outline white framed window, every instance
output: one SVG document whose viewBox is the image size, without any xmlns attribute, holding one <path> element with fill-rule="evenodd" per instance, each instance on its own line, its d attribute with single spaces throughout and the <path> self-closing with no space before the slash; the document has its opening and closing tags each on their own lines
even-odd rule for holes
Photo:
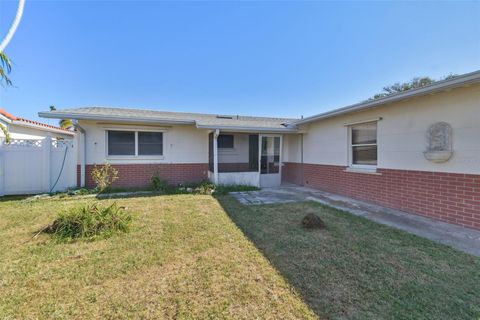
<svg viewBox="0 0 480 320">
<path fill-rule="evenodd" d="M 107 157 L 142 157 L 163 156 L 163 132 L 155 131 L 143 131 L 121 130 L 107 130 L 106 133 Z"/>
<path fill-rule="evenodd" d="M 377 165 L 378 156 L 377 143 L 377 121 L 372 122 L 360 123 L 349 126 L 350 144 L 350 167 L 367 168 L 375 168 Z"/>
</svg>

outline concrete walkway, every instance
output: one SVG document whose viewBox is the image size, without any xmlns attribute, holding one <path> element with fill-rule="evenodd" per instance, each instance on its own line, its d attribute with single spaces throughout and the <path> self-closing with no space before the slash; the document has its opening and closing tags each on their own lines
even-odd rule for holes
<svg viewBox="0 0 480 320">
<path fill-rule="evenodd" d="M 442 222 L 425 217 L 415 215 L 371 204 L 345 197 L 336 195 L 313 189 L 304 187 L 287 185 L 277 188 L 265 188 L 259 191 L 245 192 L 235 192 L 230 194 L 243 204 L 249 205 L 285 203 L 311 200 L 317 202 L 367 218 L 376 222 L 396 228 L 455 248 L 462 251 L 476 256 L 480 256 L 480 231 L 470 229 Z"/>
</svg>

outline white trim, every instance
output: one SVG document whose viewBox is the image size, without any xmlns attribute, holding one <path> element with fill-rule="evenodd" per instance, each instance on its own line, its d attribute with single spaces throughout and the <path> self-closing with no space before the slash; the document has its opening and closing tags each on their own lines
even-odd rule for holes
<svg viewBox="0 0 480 320">
<path fill-rule="evenodd" d="M 95 115 L 89 115 L 73 113 L 59 112 L 39 112 L 38 115 L 45 118 L 71 118 L 77 120 L 90 120 L 105 121 L 128 122 L 139 122 L 152 123 L 175 124 L 195 124 L 195 120 L 177 120 L 157 118 L 126 117 L 113 116 Z"/>
<path fill-rule="evenodd" d="M 354 123 L 347 126 L 348 130 L 348 168 L 351 168 L 351 171 L 362 171 L 363 174 L 366 171 L 370 171 L 370 173 L 375 172 L 378 165 L 378 120 L 371 120 L 369 121 L 365 121 Z M 352 144 L 352 127 L 360 124 L 364 124 L 367 123 L 376 123 L 376 143 L 360 144 Z M 377 146 L 377 164 L 372 165 L 360 164 L 353 164 L 353 147 L 361 147 L 363 146 Z"/>
<path fill-rule="evenodd" d="M 377 122 L 383 119 L 382 117 L 379 117 L 375 118 L 366 120 L 362 120 L 348 123 L 344 123 L 344 126 L 350 126 L 354 125 L 367 123 L 372 122 Z"/>
<path fill-rule="evenodd" d="M 222 130 L 222 132 L 236 132 L 240 133 L 247 132 L 253 134 L 257 134 L 261 132 L 265 132 L 271 134 L 292 132 L 290 133 L 296 133 L 299 131 L 295 128 L 277 128 L 259 127 L 255 127 L 233 126 L 228 126 L 208 125 L 196 125 L 197 128 L 201 129 Z"/>
<path fill-rule="evenodd" d="M 110 129 L 105 129 L 105 158 L 108 160 L 165 160 L 165 134 L 166 130 L 150 130 L 136 129 L 138 130 L 127 128 L 128 129 L 118 128 L 114 128 Z M 134 142 L 135 146 L 135 150 L 134 155 L 109 155 L 109 150 L 108 131 L 115 131 L 134 132 L 135 140 Z M 138 155 L 138 132 L 153 132 L 162 133 L 162 155 Z"/>
</svg>

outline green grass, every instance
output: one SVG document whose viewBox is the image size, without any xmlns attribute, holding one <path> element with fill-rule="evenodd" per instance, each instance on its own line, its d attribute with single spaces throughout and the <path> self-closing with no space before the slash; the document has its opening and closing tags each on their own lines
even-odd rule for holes
<svg viewBox="0 0 480 320">
<path fill-rule="evenodd" d="M 282 274 L 302 295 L 311 308 L 322 318 L 369 319 L 480 319 L 480 259 L 433 242 L 350 214 L 311 202 L 260 206 L 243 206 L 229 197 L 221 198 L 222 204 L 233 220 Z M 317 214 L 326 222 L 327 230 L 304 231 L 301 226 L 301 219 L 309 212 Z"/>
<path fill-rule="evenodd" d="M 278 205 L 242 206 L 230 196 L 186 195 L 166 195 L 115 200 L 133 216 L 131 232 L 92 242 L 58 243 L 45 233 L 30 241 L 34 232 L 52 221 L 60 211 L 90 203 L 91 199 L 72 198 L 29 201 L 14 198 L 0 203 L 0 319 L 91 319 L 96 318 L 119 319 L 310 319 L 318 317 L 328 319 L 476 319 L 480 316 L 480 259 L 385 226 L 310 202 Z M 304 231 L 301 226 L 301 218 L 311 212 L 320 215 L 327 225 L 327 230 Z M 109 205 L 113 200 L 101 200 L 100 204 Z"/>
<path fill-rule="evenodd" d="M 58 212 L 89 203 L 93 200 L 72 198 L 63 200 L 15 201 L 0 202 L 0 319 L 174 319 L 259 319 L 312 319 L 316 316 L 295 291 L 232 222 L 214 197 L 201 195 L 172 195 L 170 196 L 142 197 L 115 200 L 134 216 L 130 232 L 94 242 L 59 243 L 44 233 L 29 242 L 35 231 L 52 222 Z M 107 205 L 114 201 L 104 200 L 98 202 Z"/>
</svg>

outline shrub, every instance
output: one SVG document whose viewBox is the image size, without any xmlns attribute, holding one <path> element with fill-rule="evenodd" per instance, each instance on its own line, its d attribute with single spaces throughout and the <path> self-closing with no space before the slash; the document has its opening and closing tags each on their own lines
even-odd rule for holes
<svg viewBox="0 0 480 320">
<path fill-rule="evenodd" d="M 103 207 L 96 203 L 89 204 L 85 206 L 74 208 L 64 212 L 61 212 L 53 223 L 44 229 L 46 233 L 49 233 L 59 240 L 64 241 L 70 241 L 78 239 L 82 239 L 93 240 L 97 238 L 106 238 L 117 232 L 128 232 L 132 219 L 131 215 L 115 203 L 109 206 Z"/>
<path fill-rule="evenodd" d="M 161 179 L 159 176 L 153 176 L 151 179 L 151 189 L 155 191 L 159 191 L 165 193 L 171 189 L 171 188 L 166 180 Z"/>
<path fill-rule="evenodd" d="M 91 176 L 96 185 L 96 189 L 101 193 L 110 187 L 112 183 L 118 180 L 118 171 L 114 168 L 106 161 L 102 166 L 98 167 L 99 166 L 95 165 L 92 171 Z"/>
</svg>

